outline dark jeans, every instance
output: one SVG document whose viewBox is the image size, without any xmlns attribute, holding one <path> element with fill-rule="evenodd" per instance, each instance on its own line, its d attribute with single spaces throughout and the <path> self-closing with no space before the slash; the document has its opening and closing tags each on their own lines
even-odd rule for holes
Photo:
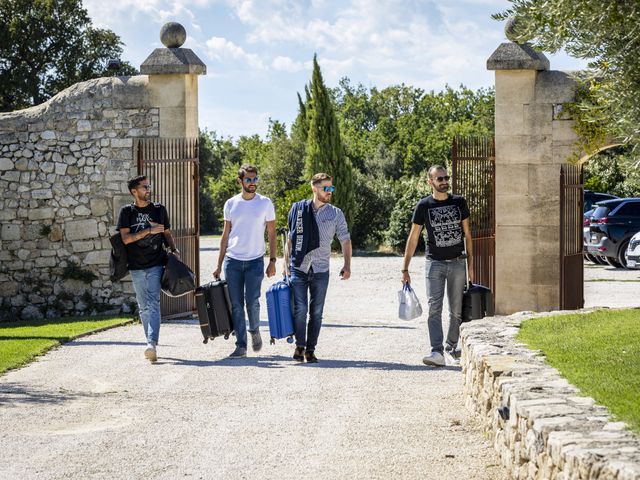
<svg viewBox="0 0 640 480">
<path fill-rule="evenodd" d="M 291 283 L 294 299 L 294 323 L 296 342 L 297 347 L 305 347 L 307 352 L 313 352 L 316 347 L 321 327 L 323 311 L 329 279 L 329 272 L 315 272 L 311 269 L 307 274 L 293 267 L 291 277 Z M 309 315 L 309 320 L 307 328 L 307 312 Z"/>
<path fill-rule="evenodd" d="M 233 326 L 236 333 L 236 347 L 247 348 L 247 330 L 245 312 L 245 302 L 249 325 L 249 331 L 254 332 L 259 331 L 260 313 L 260 306 L 259 302 L 261 285 L 264 275 L 264 258 L 260 257 L 256 259 L 247 261 L 236 260 L 226 256 L 223 265 L 225 277 L 228 285 L 229 296 L 231 301 Z"/>
<path fill-rule="evenodd" d="M 462 307 L 462 300 L 466 276 L 465 259 L 457 258 L 450 260 L 435 260 L 427 259 L 425 268 L 426 286 L 429 310 L 428 315 L 428 328 L 432 352 L 443 352 L 443 342 L 442 311 L 445 286 L 449 304 L 450 316 L 449 328 L 446 341 L 448 349 L 455 349 L 459 339 L 460 324 Z"/>
</svg>

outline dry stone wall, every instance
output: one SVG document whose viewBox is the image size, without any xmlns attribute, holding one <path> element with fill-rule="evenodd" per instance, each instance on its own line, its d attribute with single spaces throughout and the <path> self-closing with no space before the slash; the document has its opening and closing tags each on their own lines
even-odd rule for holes
<svg viewBox="0 0 640 480">
<path fill-rule="evenodd" d="M 120 206 L 131 200 L 125 181 L 137 172 L 134 154 L 134 139 L 141 137 L 159 137 L 159 109 L 149 107 L 148 76 L 97 79 L 76 84 L 43 104 L 26 110 L 0 114 L 0 260 L 0 319 L 30 319 L 79 313 L 132 311 L 134 298 L 130 281 L 110 283 L 108 269 L 110 246 L 109 240 Z"/>
<path fill-rule="evenodd" d="M 465 401 L 468 407 L 479 415 L 504 465 L 513 479 L 640 480 L 640 439 L 627 430 L 624 423 L 611 421 L 608 410 L 595 404 L 592 398 L 584 396 L 554 369 L 546 364 L 540 352 L 532 351 L 515 341 L 515 337 L 522 321 L 533 316 L 532 314 L 517 314 L 509 317 L 496 317 L 464 324 L 461 333 Z"/>
</svg>

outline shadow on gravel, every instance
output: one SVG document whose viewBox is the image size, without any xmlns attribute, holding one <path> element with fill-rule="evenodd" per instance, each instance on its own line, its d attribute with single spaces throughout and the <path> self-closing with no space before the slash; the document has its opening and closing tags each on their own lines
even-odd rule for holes
<svg viewBox="0 0 640 480">
<path fill-rule="evenodd" d="M 80 397 L 90 397 L 96 395 L 72 392 L 62 389 L 58 392 L 44 391 L 38 390 L 32 387 L 27 386 L 15 383 L 7 383 L 0 386 L 0 405 L 17 404 L 59 404 Z"/>
<path fill-rule="evenodd" d="M 419 364 L 407 364 L 361 360 L 339 360 L 331 359 L 321 360 L 316 365 L 293 361 L 290 356 L 274 355 L 275 356 L 247 357 L 240 359 L 233 359 L 225 358 L 217 360 L 190 360 L 167 357 L 160 357 L 153 365 L 171 364 L 184 366 L 207 367 L 244 367 L 251 366 L 259 368 L 273 368 L 302 367 L 336 369 L 350 369 L 354 368 L 387 371 L 461 371 L 461 366 L 429 367 Z"/>
<path fill-rule="evenodd" d="M 377 370 L 390 371 L 439 371 L 443 370 L 454 371 L 461 371 L 461 367 L 457 366 L 433 367 L 429 367 L 424 365 L 406 364 L 387 362 L 383 362 L 360 360 L 336 360 L 330 359 L 328 360 L 320 360 L 319 363 L 308 365 L 309 367 L 318 368 L 330 368 L 341 369 L 356 368 Z"/>
<path fill-rule="evenodd" d="M 404 326 L 382 325 L 360 325 L 338 324 L 327 324 L 323 323 L 321 328 L 354 328 L 377 329 L 390 329 L 411 330 L 415 330 L 417 327 Z"/>
<path fill-rule="evenodd" d="M 144 342 L 122 341 L 109 341 L 79 340 L 75 340 L 71 342 L 64 345 L 67 346 L 102 346 L 107 345 L 130 346 L 144 346 L 147 344 Z"/>
<path fill-rule="evenodd" d="M 208 367 L 219 366 L 253 366 L 263 368 L 285 368 L 285 365 L 276 362 L 286 361 L 292 362 L 291 357 L 280 356 L 260 357 L 248 357 L 240 359 L 231 359 L 227 358 L 216 360 L 191 360 L 160 356 L 158 360 L 154 365 L 170 364 L 184 366 Z"/>
</svg>

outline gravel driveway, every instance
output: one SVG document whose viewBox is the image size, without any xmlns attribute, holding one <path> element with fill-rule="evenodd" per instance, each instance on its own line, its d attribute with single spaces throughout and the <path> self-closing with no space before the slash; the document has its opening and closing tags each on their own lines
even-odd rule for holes
<svg viewBox="0 0 640 480">
<path fill-rule="evenodd" d="M 315 365 L 295 364 L 290 358 L 294 347 L 281 340 L 274 347 L 266 343 L 259 355 L 250 351 L 246 360 L 224 359 L 233 349 L 232 341 L 218 339 L 204 346 L 196 321 L 168 322 L 161 329 L 158 363 L 151 365 L 142 358 L 143 337 L 140 325 L 127 326 L 86 337 L 55 350 L 26 367 L 0 377 L 0 479 L 118 478 L 173 479 L 179 478 L 262 479 L 339 478 L 502 479 L 507 477 L 473 417 L 463 408 L 460 368 L 432 369 L 420 363 L 427 349 L 426 320 L 404 322 L 396 319 L 396 291 L 400 282 L 388 280 L 391 272 L 400 271 L 400 257 L 356 257 L 353 262 L 353 279 L 342 282 L 337 277 L 341 260 L 334 259 L 324 324 L 316 352 L 321 361 Z M 214 245 L 205 241 L 202 256 L 203 271 L 211 271 L 217 252 Z M 421 259 L 415 259 L 412 268 L 416 289 L 424 299 Z M 263 283 L 263 289 L 275 279 Z"/>
</svg>

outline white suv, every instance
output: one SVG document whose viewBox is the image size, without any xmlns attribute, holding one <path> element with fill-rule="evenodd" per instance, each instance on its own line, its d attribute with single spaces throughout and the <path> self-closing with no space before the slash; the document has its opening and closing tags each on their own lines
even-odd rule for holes
<svg viewBox="0 0 640 480">
<path fill-rule="evenodd" d="M 640 268 L 640 232 L 638 232 L 630 239 L 626 253 L 627 261 L 627 268 Z"/>
</svg>

